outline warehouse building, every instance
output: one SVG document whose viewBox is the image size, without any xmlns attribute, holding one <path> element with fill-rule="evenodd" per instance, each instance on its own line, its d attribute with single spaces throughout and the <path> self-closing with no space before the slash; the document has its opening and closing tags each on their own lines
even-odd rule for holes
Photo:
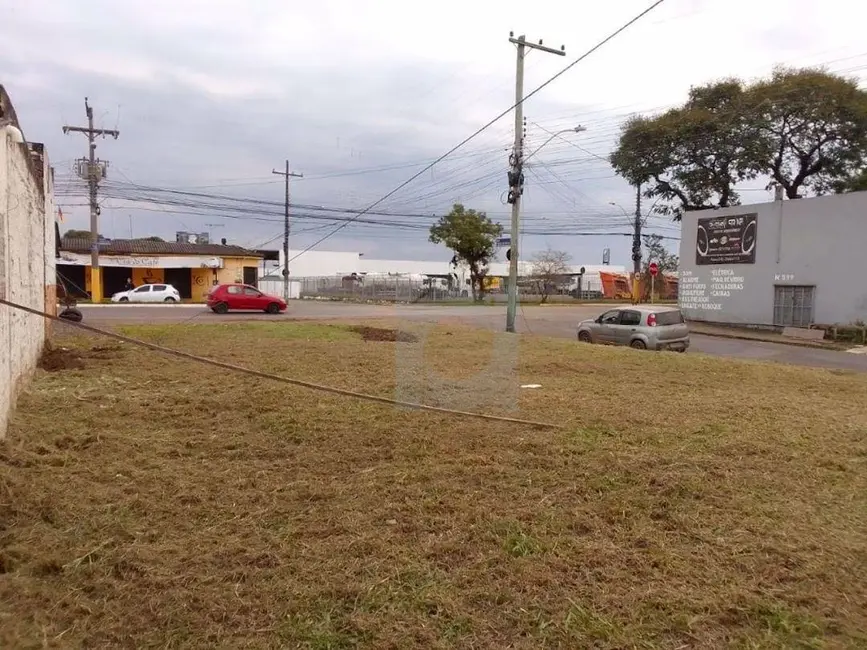
<svg viewBox="0 0 867 650">
<path fill-rule="evenodd" d="M 256 286 L 260 268 L 266 254 L 231 245 L 113 239 L 100 242 L 99 253 L 99 264 L 102 271 L 105 298 L 123 290 L 128 279 L 135 285 L 162 283 L 172 284 L 184 299 L 204 301 L 209 289 L 216 284 L 231 282 L 242 282 Z M 58 284 L 62 282 L 70 293 L 81 296 L 90 295 L 91 258 L 89 240 L 63 238 L 60 243 L 57 264 Z"/>
<path fill-rule="evenodd" d="M 813 324 L 848 324 L 867 320 L 867 257 L 863 248 L 867 237 L 867 191 L 847 194 L 764 203 L 684 213 L 680 251 L 679 303 L 687 318 L 709 322 L 764 327 L 808 327 Z"/>
</svg>

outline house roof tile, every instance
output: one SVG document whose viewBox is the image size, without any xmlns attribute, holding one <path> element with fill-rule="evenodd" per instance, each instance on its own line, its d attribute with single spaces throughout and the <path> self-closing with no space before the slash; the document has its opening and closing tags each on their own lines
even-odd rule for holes
<svg viewBox="0 0 867 650">
<path fill-rule="evenodd" d="M 146 240 L 122 240 L 114 239 L 100 242 L 99 249 L 101 254 L 183 255 L 199 255 L 217 257 L 264 257 L 261 253 L 238 246 L 214 244 L 200 244 L 169 242 L 161 242 Z M 60 244 L 61 251 L 77 253 L 89 253 L 91 243 L 88 239 L 70 238 L 63 238 Z"/>
</svg>

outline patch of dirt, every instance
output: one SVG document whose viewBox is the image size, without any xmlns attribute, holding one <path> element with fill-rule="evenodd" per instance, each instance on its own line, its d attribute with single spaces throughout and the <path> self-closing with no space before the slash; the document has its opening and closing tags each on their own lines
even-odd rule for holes
<svg viewBox="0 0 867 650">
<path fill-rule="evenodd" d="M 381 328 L 366 326 L 354 326 L 349 328 L 362 336 L 363 340 L 368 341 L 399 342 L 416 342 L 420 339 L 414 334 L 409 332 L 392 329 Z"/>
<path fill-rule="evenodd" d="M 87 358 L 100 359 L 111 359 L 118 358 L 120 353 L 123 349 L 121 345 L 94 345 L 83 355 Z"/>
<path fill-rule="evenodd" d="M 45 346 L 39 362 L 39 367 L 44 370 L 51 372 L 55 372 L 63 370 L 72 370 L 83 369 L 85 366 L 78 351 L 63 347 L 57 347 Z"/>
</svg>

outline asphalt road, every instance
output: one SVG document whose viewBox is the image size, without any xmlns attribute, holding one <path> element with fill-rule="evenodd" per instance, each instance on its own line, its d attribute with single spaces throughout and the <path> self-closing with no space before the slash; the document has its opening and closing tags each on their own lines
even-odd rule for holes
<svg viewBox="0 0 867 650">
<path fill-rule="evenodd" d="M 430 321 L 457 321 L 473 326 L 501 330 L 505 322 L 505 307 L 494 306 L 375 305 L 310 301 L 291 302 L 289 312 L 279 316 L 254 313 L 235 313 L 219 316 L 200 306 L 134 306 L 106 305 L 102 306 L 80 305 L 86 324 L 107 327 L 126 324 L 239 321 L 289 319 L 329 320 L 334 319 L 396 319 Z M 758 341 L 736 340 L 692 334 L 690 353 L 701 353 L 718 356 L 779 362 L 807 366 L 867 372 L 867 356 L 839 351 L 815 349 Z M 519 310 L 517 325 L 520 332 L 567 338 L 574 338 L 577 321 L 597 316 L 606 306 L 582 305 L 578 306 L 532 306 Z"/>
</svg>

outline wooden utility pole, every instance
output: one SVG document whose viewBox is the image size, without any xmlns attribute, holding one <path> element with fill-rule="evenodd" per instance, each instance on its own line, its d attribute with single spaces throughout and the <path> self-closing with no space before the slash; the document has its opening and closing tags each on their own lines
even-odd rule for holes
<svg viewBox="0 0 867 650">
<path fill-rule="evenodd" d="M 107 161 L 101 161 L 95 157 L 96 144 L 94 139 L 98 136 L 111 136 L 116 140 L 120 132 L 116 130 L 94 128 L 93 119 L 93 110 L 85 97 L 85 105 L 88 122 L 88 127 L 62 126 L 64 135 L 72 132 L 83 133 L 87 136 L 89 147 L 89 157 L 77 160 L 77 171 L 79 176 L 87 179 L 89 188 L 91 243 L 91 299 L 95 304 L 103 299 L 103 289 L 101 273 L 99 265 L 99 248 L 98 219 L 100 212 L 98 201 L 98 186 L 100 181 L 106 177 Z"/>
<path fill-rule="evenodd" d="M 287 302 L 290 298 L 289 293 L 289 241 L 290 227 L 289 212 L 290 202 L 289 181 L 290 177 L 303 177 L 303 174 L 290 172 L 289 161 L 285 160 L 285 171 L 272 170 L 272 174 L 282 175 L 285 179 L 285 200 L 284 223 L 284 233 L 283 250 L 284 258 L 282 274 L 283 276 L 283 297 Z"/>
</svg>

